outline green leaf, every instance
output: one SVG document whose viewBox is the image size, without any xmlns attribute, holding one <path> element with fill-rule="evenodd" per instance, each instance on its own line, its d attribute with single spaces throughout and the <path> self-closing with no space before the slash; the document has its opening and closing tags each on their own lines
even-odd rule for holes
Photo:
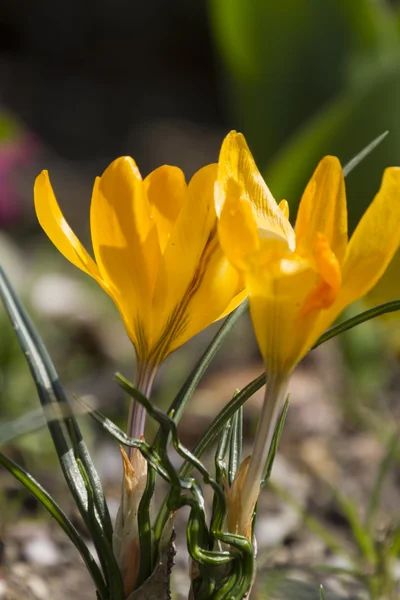
<svg viewBox="0 0 400 600">
<path fill-rule="evenodd" d="M 314 346 L 313 349 L 342 333 L 373 319 L 386 314 L 400 310 L 400 300 L 392 300 L 394 301 L 387 302 L 362 312 L 355 316 L 350 318 L 343 322 L 333 326 L 324 333 L 319 339 Z"/>
<path fill-rule="evenodd" d="M 71 522 L 59 506 L 42 486 L 28 473 L 21 467 L 5 455 L 0 452 L 0 463 L 19 481 L 23 484 L 26 489 L 32 493 L 35 497 L 51 514 L 73 543 L 79 552 L 91 576 L 99 594 L 101 600 L 108 600 L 109 596 L 101 573 L 92 555 L 81 537 Z"/>
<path fill-rule="evenodd" d="M 289 406 L 289 395 L 285 402 L 279 417 L 274 433 L 272 440 L 271 447 L 268 454 L 265 470 L 261 487 L 265 486 L 268 482 L 270 478 L 275 457 L 278 450 L 279 445 L 288 410 Z"/>
<path fill-rule="evenodd" d="M 154 526 L 154 535 L 157 549 L 171 513 L 188 504 L 191 508 L 188 524 L 187 534 L 188 548 L 193 560 L 210 567 L 218 567 L 234 561 L 235 563 L 224 586 L 232 586 L 232 594 L 236 593 L 241 598 L 250 585 L 254 568 L 254 559 L 252 546 L 246 538 L 224 532 L 223 528 L 226 511 L 225 497 L 222 489 L 201 462 L 180 443 L 177 432 L 176 424 L 172 418 L 157 408 L 138 390 L 120 374 L 116 374 L 116 380 L 123 389 L 145 408 L 149 415 L 160 424 L 161 430 L 159 440 L 149 449 L 155 454 L 160 453 L 160 457 L 171 484 L 167 500 L 161 507 Z M 208 532 L 204 509 L 204 500 L 199 486 L 194 478 L 179 478 L 169 458 L 165 442 L 171 437 L 175 451 L 201 473 L 204 483 L 211 486 L 215 496 L 211 535 Z M 140 448 L 141 440 L 130 438 L 126 439 L 126 434 L 120 431 L 118 435 L 127 445 Z M 236 552 L 208 549 L 213 547 L 216 540 L 236 549 Z M 115 425 L 106 427 L 115 433 L 119 430 Z M 148 549 L 144 549 L 144 555 L 148 563 Z M 217 595 L 216 599 L 225 597 Z M 102 418 L 103 423 L 107 420 Z"/>
<path fill-rule="evenodd" d="M 245 402 L 250 397 L 266 383 L 265 374 L 261 374 L 260 376 L 251 382 L 240 391 L 233 398 L 220 412 L 214 419 L 211 424 L 195 446 L 191 454 L 199 458 L 209 446 L 213 442 L 229 420 L 235 413 Z M 188 476 L 192 470 L 192 466 L 189 462 L 185 462 L 179 471 L 181 475 Z"/>
<path fill-rule="evenodd" d="M 3 302 L 35 382 L 38 393 L 64 476 L 84 520 L 87 515 L 88 502 L 87 491 L 76 460 L 75 454 L 79 457 L 85 468 L 95 496 L 96 507 L 99 515 L 99 524 L 103 527 L 110 542 L 112 537 L 112 526 L 100 480 L 96 471 L 53 364 L 44 345 L 2 269 L 0 267 L 0 296 Z"/>
<path fill-rule="evenodd" d="M 209 365 L 220 348 L 228 334 L 237 321 L 244 313 L 248 307 L 248 302 L 246 298 L 236 310 L 227 317 L 202 356 L 199 360 L 181 388 L 166 413 L 172 415 L 173 420 L 178 423 L 185 408 L 192 396 Z"/>
<path fill-rule="evenodd" d="M 33 377 L 51 436 L 57 453 L 64 477 L 84 521 L 90 532 L 97 551 L 100 556 L 104 549 L 103 536 L 105 536 L 111 553 L 112 539 L 112 525 L 101 484 L 69 404 L 54 367 L 43 343 L 1 268 L 0 269 L 0 294 Z M 96 520 L 91 519 L 89 497 L 92 492 L 96 506 Z M 113 577 L 118 567 L 113 554 L 114 566 L 107 575 L 107 579 L 113 584 Z M 86 478 L 82 478 L 82 466 L 85 470 Z M 102 555 L 101 557 L 102 564 L 108 564 Z M 89 480 L 90 488 L 86 487 Z"/>
<path fill-rule="evenodd" d="M 124 586 L 120 569 L 117 563 L 111 546 L 103 530 L 97 526 L 98 517 L 95 502 L 94 490 L 92 489 L 90 480 L 82 462 L 78 457 L 77 462 L 88 493 L 88 510 L 87 512 L 88 518 L 87 522 L 91 524 L 88 527 L 91 533 L 103 571 L 106 575 L 110 598 L 117 600 L 125 600 Z"/>
<path fill-rule="evenodd" d="M 228 478 L 227 475 L 226 460 L 226 456 L 228 451 L 229 445 L 231 439 L 232 431 L 233 419 L 230 419 L 226 425 L 223 429 L 219 438 L 217 447 L 214 459 L 215 471 L 215 477 L 218 484 L 223 487 Z"/>
<path fill-rule="evenodd" d="M 229 485 L 232 485 L 234 479 L 241 462 L 243 430 L 243 407 L 241 406 L 234 414 L 231 420 L 232 422 L 232 433 L 230 439 L 229 458 L 228 479 Z M 235 392 L 238 393 L 239 389 Z"/>
</svg>

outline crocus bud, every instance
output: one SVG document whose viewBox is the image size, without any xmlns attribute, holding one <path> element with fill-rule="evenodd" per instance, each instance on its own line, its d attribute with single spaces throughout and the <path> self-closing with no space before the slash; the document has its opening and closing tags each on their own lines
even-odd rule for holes
<svg viewBox="0 0 400 600">
<path fill-rule="evenodd" d="M 139 570 L 140 560 L 140 551 L 138 525 L 137 518 L 139 505 L 145 488 L 147 475 L 147 463 L 138 449 L 133 449 L 131 461 L 122 447 L 120 447 L 123 463 L 124 472 L 121 501 L 116 520 L 113 537 L 113 551 L 121 571 L 126 598 L 132 592 L 135 586 Z"/>
</svg>

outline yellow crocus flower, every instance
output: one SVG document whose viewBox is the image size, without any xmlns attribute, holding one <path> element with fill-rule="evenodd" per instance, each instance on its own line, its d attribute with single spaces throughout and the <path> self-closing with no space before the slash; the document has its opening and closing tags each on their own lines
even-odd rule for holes
<svg viewBox="0 0 400 600">
<path fill-rule="evenodd" d="M 153 171 L 143 180 L 133 158 L 122 157 L 115 160 L 94 183 L 90 212 L 90 225 L 94 259 L 86 250 L 72 231 L 61 212 L 52 188 L 47 171 L 43 171 L 36 179 L 34 193 L 36 213 L 41 226 L 58 250 L 74 265 L 95 279 L 114 301 L 121 315 L 127 332 L 135 348 L 138 361 L 136 384 L 148 396 L 155 372 L 168 355 L 200 331 L 236 308 L 245 297 L 243 280 L 224 255 L 219 244 L 214 199 L 214 186 L 217 175 L 217 164 L 211 164 L 199 170 L 187 185 L 183 172 L 177 167 L 163 166 Z M 143 421 L 139 428 L 130 432 L 140 436 L 143 428 Z"/>
<path fill-rule="evenodd" d="M 400 168 L 386 168 L 380 189 L 349 240 L 347 230 L 347 212 L 344 178 L 340 161 L 335 157 L 327 156 L 320 161 L 305 190 L 299 206 L 295 228 L 290 225 L 287 201 L 277 204 L 259 172 L 243 136 L 233 131 L 224 140 L 220 154 L 215 196 L 221 246 L 227 257 L 244 277 L 249 298 L 252 321 L 266 369 L 268 382 L 265 401 L 253 453 L 242 489 L 242 512 L 238 531 L 247 532 L 277 417 L 286 393 L 289 374 L 327 328 L 347 306 L 367 293 L 381 277 L 400 244 Z"/>
</svg>

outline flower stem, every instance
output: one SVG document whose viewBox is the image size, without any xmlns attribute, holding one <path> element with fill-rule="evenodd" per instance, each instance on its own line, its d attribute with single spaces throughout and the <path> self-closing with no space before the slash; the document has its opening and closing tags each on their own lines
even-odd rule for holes
<svg viewBox="0 0 400 600">
<path fill-rule="evenodd" d="M 262 411 L 256 434 L 253 450 L 245 479 L 243 485 L 241 495 L 241 503 L 239 531 L 246 531 L 252 519 L 254 508 L 258 498 L 262 479 L 272 440 L 278 416 L 282 406 L 286 393 L 288 381 L 287 377 L 277 377 L 269 376 Z"/>
<path fill-rule="evenodd" d="M 132 399 L 131 401 L 127 427 L 127 433 L 129 437 L 139 439 L 144 436 L 146 417 L 146 412 L 144 407 L 134 400 Z M 135 374 L 134 383 L 135 387 L 147 398 L 150 397 L 154 379 L 157 369 L 153 366 L 141 363 L 138 363 Z M 128 451 L 129 458 L 131 459 L 133 454 L 134 448 L 130 447 Z"/>
</svg>

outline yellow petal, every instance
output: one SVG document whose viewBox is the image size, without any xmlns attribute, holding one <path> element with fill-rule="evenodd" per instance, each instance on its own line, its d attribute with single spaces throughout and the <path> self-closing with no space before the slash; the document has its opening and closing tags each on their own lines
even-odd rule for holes
<svg viewBox="0 0 400 600">
<path fill-rule="evenodd" d="M 96 180 L 93 191 L 90 215 L 92 240 L 96 260 L 102 276 L 113 290 L 117 290 L 120 300 L 123 304 L 126 319 L 133 319 L 138 310 L 141 315 L 146 315 L 151 297 L 155 275 L 158 268 L 160 252 L 156 229 L 151 219 L 150 208 L 140 174 L 134 161 L 129 157 L 122 157 L 111 163 L 102 176 Z"/>
<path fill-rule="evenodd" d="M 241 303 L 248 297 L 248 292 L 246 288 L 244 283 L 242 283 L 242 279 L 239 279 L 238 284 L 238 288 L 240 291 L 234 296 L 225 309 L 220 315 L 217 320 L 224 318 L 237 308 L 238 308 Z"/>
<path fill-rule="evenodd" d="M 243 285 L 243 280 L 241 276 L 224 255 L 218 243 L 210 246 L 209 250 L 204 253 L 204 264 L 199 271 L 199 282 L 194 281 L 196 288 L 193 292 L 187 305 L 184 318 L 186 325 L 178 337 L 177 335 L 171 345 L 172 350 L 181 345 L 215 321 L 223 317 L 237 307 L 244 298 Z"/>
<path fill-rule="evenodd" d="M 151 173 L 145 178 L 144 182 L 145 188 L 153 217 L 156 223 L 161 251 L 163 252 L 168 241 L 171 231 L 181 209 L 185 196 L 187 187 L 184 175 L 181 169 L 171 166 L 162 166 Z"/>
<path fill-rule="evenodd" d="M 300 310 L 309 292 L 316 284 L 317 277 L 315 272 L 309 268 L 309 262 L 282 258 L 280 261 L 268 262 L 248 271 L 246 275 L 247 288 L 249 293 L 250 311 L 256 336 L 266 367 L 267 373 L 280 374 L 289 373 L 302 357 L 301 352 L 311 326 L 315 319 L 316 313 L 310 312 L 302 318 L 299 317 Z"/>
<path fill-rule="evenodd" d="M 301 252 L 312 252 L 312 247 L 316 234 L 323 234 L 328 240 L 330 247 L 341 264 L 343 261 L 347 244 L 347 211 L 344 179 L 341 165 L 338 159 L 332 156 L 325 156 L 318 165 L 304 192 L 300 203 L 295 226 L 297 249 Z"/>
<path fill-rule="evenodd" d="M 242 134 L 232 131 L 226 137 L 221 148 L 218 166 L 218 180 L 215 197 L 217 215 L 220 216 L 225 201 L 229 192 L 229 181 L 234 180 L 244 191 L 244 196 L 249 203 L 255 216 L 258 228 L 266 230 L 286 239 L 290 248 L 294 249 L 295 239 L 293 230 L 283 211 L 280 209 L 258 170 L 250 151 Z"/>
<path fill-rule="evenodd" d="M 64 217 L 59 207 L 52 188 L 47 171 L 42 171 L 36 179 L 34 187 L 34 196 L 35 208 L 38 220 L 41 226 L 47 235 L 60 252 L 74 265 L 91 276 L 99 282 L 101 279 L 98 267 L 90 255 L 82 245 L 69 226 Z"/>
<path fill-rule="evenodd" d="M 184 320 L 189 302 L 196 293 L 204 276 L 214 249 L 218 247 L 216 220 L 213 192 L 217 169 L 217 165 L 208 165 L 197 172 L 189 183 L 186 197 L 162 257 L 154 292 L 152 310 L 155 320 L 152 336 L 152 344 L 156 343 L 163 337 L 165 344 L 170 345 L 172 338 L 177 338 L 188 323 Z M 170 346 L 162 352 L 170 353 Z"/>
<path fill-rule="evenodd" d="M 289 220 L 289 215 L 290 209 L 287 200 L 281 200 L 278 205 L 280 209 L 285 217 L 285 218 Z"/>
<path fill-rule="evenodd" d="M 222 208 L 218 225 L 218 233 L 221 246 L 225 254 L 236 268 L 241 269 L 246 269 L 247 264 L 251 257 L 260 247 L 260 236 L 255 217 L 249 203 L 243 197 L 243 189 L 234 180 L 230 180 L 227 186 L 227 190 L 225 201 Z"/>
<path fill-rule="evenodd" d="M 343 308 L 364 295 L 374 286 L 383 274 L 400 245 L 400 168 L 391 167 L 385 170 L 380 189 L 369 207 L 362 217 L 351 238 L 348 246 L 342 271 L 343 279 L 343 284 L 338 301 Z"/>
</svg>

